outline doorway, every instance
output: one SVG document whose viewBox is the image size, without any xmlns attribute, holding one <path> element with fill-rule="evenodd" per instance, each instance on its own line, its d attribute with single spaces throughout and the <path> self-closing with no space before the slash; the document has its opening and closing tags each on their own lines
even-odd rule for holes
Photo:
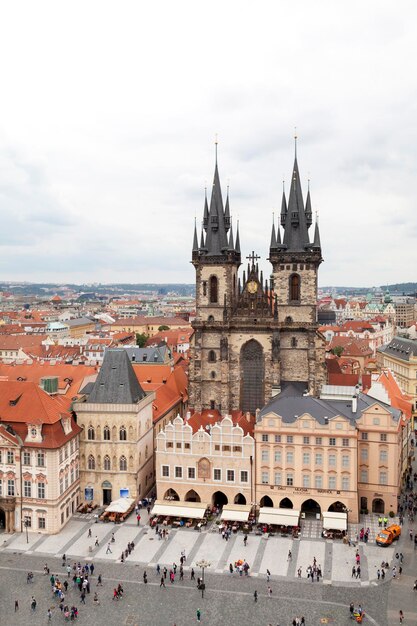
<svg viewBox="0 0 417 626">
<path fill-rule="evenodd" d="M 112 489 L 110 488 L 103 488 L 103 505 L 108 505 L 111 503 L 112 499 Z"/>
</svg>

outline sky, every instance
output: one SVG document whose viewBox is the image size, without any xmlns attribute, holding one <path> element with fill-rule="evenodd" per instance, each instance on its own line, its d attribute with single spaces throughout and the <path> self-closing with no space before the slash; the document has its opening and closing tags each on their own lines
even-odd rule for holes
<svg viewBox="0 0 417 626">
<path fill-rule="evenodd" d="M 78 282 L 194 282 L 195 272 L 190 263 L 194 222 L 201 226 L 205 185 L 210 193 L 213 178 L 216 134 L 218 138 L 218 161 L 223 194 L 229 184 L 232 218 L 239 221 L 243 258 L 253 250 L 262 257 L 261 266 L 269 275 L 268 255 L 273 212 L 279 214 L 283 181 L 288 189 L 294 158 L 294 127 L 298 138 L 298 161 L 305 197 L 309 178 L 313 210 L 318 212 L 324 261 L 319 274 L 320 285 L 373 286 L 417 280 L 417 121 L 417 36 L 417 2 L 296 0 L 251 2 L 241 0 L 130 2 L 21 0 L 0 5 L 0 280 Z"/>
</svg>

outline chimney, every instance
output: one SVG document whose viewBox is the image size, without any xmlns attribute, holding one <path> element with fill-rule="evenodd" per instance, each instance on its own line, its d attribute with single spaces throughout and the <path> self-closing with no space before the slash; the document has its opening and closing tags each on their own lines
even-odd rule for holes
<svg viewBox="0 0 417 626">
<path fill-rule="evenodd" d="M 357 395 L 353 395 L 352 398 L 352 412 L 356 414 L 357 410 Z"/>
<path fill-rule="evenodd" d="M 188 422 L 191 417 L 191 412 L 189 411 L 187 411 L 186 416 L 186 421 Z"/>
</svg>

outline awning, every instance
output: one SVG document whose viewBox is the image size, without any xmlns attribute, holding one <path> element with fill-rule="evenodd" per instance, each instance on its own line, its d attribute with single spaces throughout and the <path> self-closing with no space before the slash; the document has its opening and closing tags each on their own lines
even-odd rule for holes
<svg viewBox="0 0 417 626">
<path fill-rule="evenodd" d="M 221 517 L 222 520 L 231 521 L 242 522 L 248 520 L 251 509 L 251 505 L 225 505 L 222 510 Z"/>
<path fill-rule="evenodd" d="M 298 526 L 299 524 L 300 510 L 282 508 L 262 507 L 261 506 L 258 521 L 260 523 L 287 526 Z"/>
<path fill-rule="evenodd" d="M 126 513 L 133 504 L 135 500 L 132 498 L 121 498 L 114 501 L 106 508 L 106 512 L 113 513 Z"/>
<path fill-rule="evenodd" d="M 327 530 L 347 530 L 347 513 L 339 512 L 341 513 L 335 512 L 324 512 L 322 516 L 323 518 L 323 528 Z"/>
<path fill-rule="evenodd" d="M 156 515 L 187 518 L 198 519 L 202 519 L 209 505 L 209 503 L 179 501 L 161 501 L 157 500 L 152 510 L 152 515 Z"/>
</svg>

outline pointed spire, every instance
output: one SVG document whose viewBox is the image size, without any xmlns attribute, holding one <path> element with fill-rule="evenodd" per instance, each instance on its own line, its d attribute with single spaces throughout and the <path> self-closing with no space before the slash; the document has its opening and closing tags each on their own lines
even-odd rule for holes
<svg viewBox="0 0 417 626">
<path fill-rule="evenodd" d="M 232 221 L 230 224 L 229 242 L 229 250 L 234 250 L 234 245 L 233 230 Z"/>
<path fill-rule="evenodd" d="M 308 229 L 312 224 L 312 210 L 311 206 L 310 189 L 310 179 L 308 179 L 308 190 L 306 202 L 305 212 L 307 227 Z"/>
<path fill-rule="evenodd" d="M 224 217 L 225 221 L 226 232 L 229 230 L 231 222 L 230 212 L 229 203 L 229 184 L 227 187 L 227 193 L 225 209 Z"/>
<path fill-rule="evenodd" d="M 277 230 L 278 235 L 277 238 L 277 247 L 281 246 L 282 245 L 281 240 L 280 228 L 278 225 Z"/>
<path fill-rule="evenodd" d="M 286 219 L 287 213 L 287 205 L 285 193 L 284 182 L 283 180 L 283 190 L 281 208 L 281 226 L 285 226 Z"/>
<path fill-rule="evenodd" d="M 271 238 L 270 249 L 275 249 L 277 245 L 276 233 L 275 229 L 274 218 L 274 213 L 273 216 L 273 220 L 272 227 Z"/>
<path fill-rule="evenodd" d="M 239 225 L 239 219 L 237 222 L 237 231 L 235 245 L 235 251 L 240 254 L 241 250 L 240 249 L 240 244 Z"/>
<path fill-rule="evenodd" d="M 295 156 L 290 192 L 287 211 L 285 220 L 283 244 L 285 245 L 287 250 L 296 251 L 302 251 L 310 246 L 306 216 L 304 210 L 304 205 L 297 159 Z"/>
<path fill-rule="evenodd" d="M 203 222 L 204 229 L 207 230 L 209 213 L 208 211 L 207 192 L 207 187 L 205 187 L 205 201 L 204 205 Z"/>
<path fill-rule="evenodd" d="M 319 229 L 318 216 L 317 214 L 316 219 L 315 228 L 313 246 L 314 249 L 321 250 L 321 245 Z"/>
<path fill-rule="evenodd" d="M 193 245 L 192 252 L 198 252 L 198 243 L 197 232 L 196 221 L 196 217 L 195 219 L 195 225 L 194 232 Z"/>
<path fill-rule="evenodd" d="M 200 249 L 203 250 L 205 249 L 204 236 L 204 229 L 202 226 L 201 232 Z"/>
<path fill-rule="evenodd" d="M 227 233 L 220 182 L 217 160 L 217 138 L 216 140 L 216 161 L 210 205 L 208 213 L 208 219 L 206 243 L 207 254 L 210 256 L 222 256 L 228 248 Z"/>
</svg>

